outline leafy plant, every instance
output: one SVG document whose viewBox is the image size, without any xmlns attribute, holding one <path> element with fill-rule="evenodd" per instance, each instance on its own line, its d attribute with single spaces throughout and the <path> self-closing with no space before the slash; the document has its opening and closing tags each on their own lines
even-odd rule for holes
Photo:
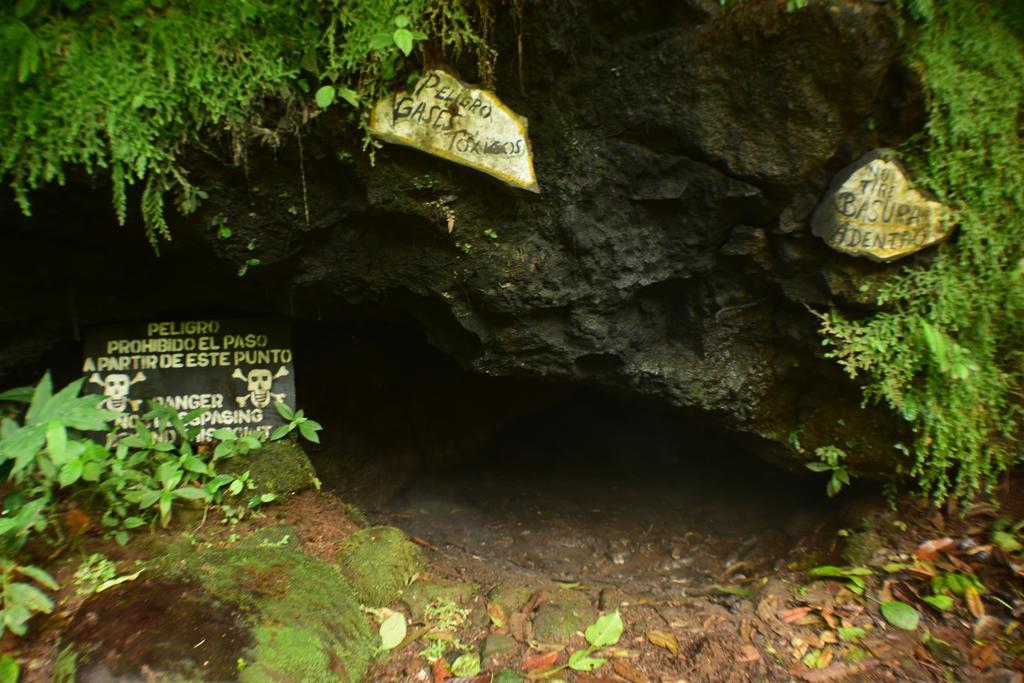
<svg viewBox="0 0 1024 683">
<path fill-rule="evenodd" d="M 0 557 L 0 581 L 2 581 L 2 605 L 0 605 L 0 635 L 7 629 L 19 637 L 27 632 L 27 622 L 35 613 L 50 613 L 53 608 L 53 601 L 35 584 L 57 591 L 58 586 L 53 578 L 46 572 L 38 567 L 19 564 L 5 557 Z"/>
<path fill-rule="evenodd" d="M 851 484 L 850 473 L 842 463 L 847 456 L 846 452 L 833 445 L 829 445 L 816 448 L 814 453 L 820 458 L 819 462 L 809 462 L 804 465 L 813 472 L 832 472 L 826 487 L 827 496 L 832 497 L 839 493 L 843 486 Z"/>
<path fill-rule="evenodd" d="M 455 634 L 465 623 L 470 611 L 461 608 L 452 600 L 441 597 L 432 600 L 424 610 L 424 620 L 430 629 L 422 637 L 428 641 L 428 646 L 418 654 L 432 664 L 443 657 L 449 648 L 459 651 L 467 650 L 467 646 L 461 642 Z"/>
<path fill-rule="evenodd" d="M 18 578 L 25 577 L 46 588 L 57 588 L 51 577 L 39 568 L 18 563 L 15 558 L 29 537 L 52 529 L 59 535 L 61 526 L 51 523 L 60 502 L 71 497 L 83 498 L 89 506 L 102 510 L 101 524 L 120 544 L 128 541 L 131 530 L 158 522 L 164 527 L 170 522 L 175 505 L 181 501 L 220 506 L 227 519 L 238 520 L 250 509 L 275 499 L 274 493 L 255 496 L 245 505 L 233 505 L 228 500 L 253 487 L 248 471 L 239 476 L 216 471 L 220 460 L 246 455 L 263 444 L 253 436 L 236 436 L 232 430 L 216 430 L 213 436 L 220 441 L 213 449 L 193 447 L 203 409 L 182 415 L 167 405 L 152 404 L 132 432 L 122 433 L 113 420 L 116 414 L 99 408 L 102 395 L 81 396 L 82 379 L 54 393 L 49 372 L 35 386 L 0 393 L 0 400 L 26 403 L 21 419 L 9 415 L 0 420 L 0 467 L 6 467 L 15 491 L 5 499 L 0 521 L 0 557 L 3 586 L 3 624 L 20 636 L 32 614 L 52 610 L 52 602 L 39 588 Z M 112 562 L 93 555 L 79 568 L 75 582 L 97 591 L 136 578 L 139 574 L 116 576 Z M 315 435 L 320 426 L 296 411 L 291 428 Z M 88 437 L 97 433 L 107 433 L 105 446 Z"/>
<path fill-rule="evenodd" d="M 0 179 L 9 183 L 23 212 L 31 213 L 30 192 L 48 183 L 63 184 L 71 168 L 110 175 L 115 216 L 120 224 L 128 221 L 130 188 L 137 187 L 145 231 L 154 247 L 171 233 L 164 208 L 170 193 L 179 212 L 191 213 L 207 195 L 190 181 L 184 159 L 192 146 L 219 144 L 235 162 L 244 162 L 247 148 L 255 139 L 276 147 L 284 135 L 297 134 L 310 115 L 310 90 L 320 85 L 313 99 L 320 110 L 339 98 L 362 108 L 358 122 L 366 124 L 365 104 L 374 102 L 400 73 L 415 44 L 431 35 L 438 46 L 452 57 L 473 46 L 485 66 L 494 58 L 481 36 L 488 17 L 476 4 L 459 0 L 406 0 L 399 4 L 382 0 L 306 0 L 226 2 L 219 0 L 95 0 L 91 2 L 22 0 L 0 4 Z M 282 114 L 270 124 L 262 110 L 272 102 Z"/>
<path fill-rule="evenodd" d="M 1021 35 L 1024 13 L 1020 4 L 1001 0 L 980 4 L 963 0 L 936 3 L 929 0 L 902 0 L 903 31 L 910 43 L 909 63 L 922 72 L 928 95 L 928 121 L 924 131 L 900 150 L 917 183 L 943 200 L 954 211 L 959 227 L 957 240 L 935 249 L 934 257 L 891 278 L 878 292 L 879 313 L 855 320 L 834 311 L 823 317 L 822 331 L 830 353 L 853 378 L 866 374 L 865 400 L 885 403 L 909 424 L 915 434 L 907 473 L 916 478 L 921 491 L 938 503 L 950 497 L 968 500 L 991 487 L 1022 455 L 1015 442 L 1021 426 L 1024 358 L 1019 342 L 1024 336 L 1024 153 L 1018 114 L 1024 85 L 1024 53 Z"/>
<path fill-rule="evenodd" d="M 278 401 L 274 404 L 278 412 L 288 423 L 275 428 L 271 434 L 271 440 L 278 440 L 283 438 L 296 429 L 303 437 L 312 442 L 319 443 L 318 432 L 323 429 L 319 423 L 305 416 L 302 409 L 294 410 L 282 402 Z"/>
<path fill-rule="evenodd" d="M 594 623 L 587 627 L 584 633 L 588 647 L 573 652 L 565 665 L 546 671 L 544 675 L 548 676 L 566 668 L 586 672 L 593 671 L 603 666 L 607 660 L 601 657 L 594 656 L 598 651 L 616 644 L 621 638 L 624 627 L 620 612 L 616 610 L 598 618 Z"/>
<path fill-rule="evenodd" d="M 809 572 L 810 576 L 814 578 L 834 578 L 846 580 L 846 587 L 851 591 L 857 594 L 863 594 L 866 587 L 866 583 L 864 577 L 874 575 L 873 571 L 865 567 L 844 567 L 825 565 L 812 568 Z"/>
</svg>

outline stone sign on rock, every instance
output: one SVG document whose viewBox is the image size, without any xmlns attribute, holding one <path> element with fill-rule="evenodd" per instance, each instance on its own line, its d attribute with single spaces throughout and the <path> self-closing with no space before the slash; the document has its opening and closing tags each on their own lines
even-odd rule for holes
<svg viewBox="0 0 1024 683">
<path fill-rule="evenodd" d="M 842 171 L 834 180 L 823 202 L 816 210 L 812 219 L 812 231 L 836 251 L 884 262 L 890 262 L 930 246 L 948 237 L 954 228 L 951 213 L 943 204 L 913 188 L 903 167 L 897 162 L 886 157 L 883 150 L 875 150 Z"/>
<path fill-rule="evenodd" d="M 182 415 L 197 409 L 206 409 L 192 424 L 201 428 L 197 441 L 210 441 L 214 430 L 227 427 L 237 434 L 269 434 L 272 428 L 284 422 L 273 404 L 278 400 L 294 408 L 294 376 L 290 329 L 287 321 L 276 319 L 225 319 L 175 322 L 130 323 L 93 329 L 85 336 L 83 369 L 86 393 L 103 393 L 101 407 L 119 414 L 114 423 L 124 431 L 132 430 L 149 410 L 148 401 L 171 406 Z M 159 435 L 171 440 L 173 434 Z"/>
<path fill-rule="evenodd" d="M 504 105 L 493 93 L 466 85 L 445 71 L 433 70 L 424 74 L 410 91 L 397 92 L 380 100 L 371 111 L 369 131 L 376 137 L 389 142 L 410 146 L 440 157 L 487 173 L 513 186 L 539 193 L 527 130 L 527 121 Z"/>
</svg>

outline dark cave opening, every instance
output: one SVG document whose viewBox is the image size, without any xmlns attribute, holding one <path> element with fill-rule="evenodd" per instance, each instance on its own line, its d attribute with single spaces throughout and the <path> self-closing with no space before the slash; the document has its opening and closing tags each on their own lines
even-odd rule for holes
<svg viewBox="0 0 1024 683">
<path fill-rule="evenodd" d="M 653 592 L 710 590 L 772 567 L 797 545 L 820 551 L 833 536 L 837 518 L 817 477 L 798 476 L 762 461 L 711 417 L 687 415 L 659 404 L 590 387 L 532 379 L 486 377 L 464 371 L 451 358 L 429 346 L 411 326 L 394 323 L 298 324 L 296 338 L 300 402 L 325 425 L 322 444 L 309 449 L 325 488 L 362 507 L 373 522 L 397 525 L 428 547 L 463 558 L 468 563 L 485 561 L 491 570 L 609 584 L 630 580 Z"/>
</svg>

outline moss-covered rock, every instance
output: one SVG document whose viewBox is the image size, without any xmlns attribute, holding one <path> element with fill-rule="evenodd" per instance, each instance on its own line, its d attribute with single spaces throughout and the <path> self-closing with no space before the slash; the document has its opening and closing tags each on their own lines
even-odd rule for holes
<svg viewBox="0 0 1024 683">
<path fill-rule="evenodd" d="M 421 620 L 424 616 L 427 607 L 436 600 L 442 600 L 456 604 L 460 608 L 473 608 L 479 588 L 478 584 L 461 582 L 431 581 L 418 580 L 408 586 L 403 592 L 402 601 L 408 609 L 413 619 Z"/>
<path fill-rule="evenodd" d="M 533 620 L 532 637 L 536 641 L 546 643 L 564 643 L 570 641 L 576 633 L 582 631 L 596 619 L 597 614 L 586 595 L 571 590 L 560 588 L 554 588 L 548 590 L 548 598 L 539 607 Z"/>
<path fill-rule="evenodd" d="M 498 584 L 488 593 L 487 598 L 489 602 L 498 604 L 508 614 L 521 610 L 536 591 L 536 589 L 523 585 L 509 584 Z"/>
<path fill-rule="evenodd" d="M 366 605 L 377 607 L 388 605 L 398 599 L 405 588 L 424 567 L 424 560 L 420 548 L 407 539 L 399 529 L 386 526 L 374 526 L 353 533 L 342 542 L 335 557 L 335 562 L 353 586 L 359 599 Z"/>
<path fill-rule="evenodd" d="M 143 579 L 125 584 L 90 598 L 67 627 L 63 640 L 77 652 L 80 679 L 113 680 L 143 680 L 154 674 L 159 680 L 204 682 L 238 680 L 247 683 L 286 681 L 361 681 L 370 663 L 371 633 L 351 587 L 335 568 L 306 554 L 283 547 L 254 547 L 175 553 L 147 567 Z"/>
<path fill-rule="evenodd" d="M 296 527 L 289 525 L 275 525 L 258 530 L 238 541 L 234 548 L 288 548 L 294 550 L 301 550 L 302 545 Z"/>
<path fill-rule="evenodd" d="M 251 492 L 258 495 L 270 493 L 280 496 L 290 495 L 311 487 L 316 477 L 316 472 L 303 448 L 293 439 L 283 439 L 270 442 L 244 456 L 240 456 L 224 461 L 219 470 L 239 476 L 248 470 L 255 489 Z"/>
</svg>

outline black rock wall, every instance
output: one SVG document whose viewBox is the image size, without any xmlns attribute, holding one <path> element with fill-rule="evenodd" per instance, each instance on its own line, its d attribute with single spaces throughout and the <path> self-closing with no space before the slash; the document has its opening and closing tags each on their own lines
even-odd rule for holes
<svg viewBox="0 0 1024 683">
<path fill-rule="evenodd" d="M 156 260 L 137 229 L 112 228 L 107 189 L 77 182 L 69 189 L 39 193 L 36 217 L 25 220 L 4 200 L 5 245 L 0 260 L 10 284 L 0 307 L 0 380 L 22 379 L 13 369 L 46 363 L 48 350 L 71 345 L 78 326 L 125 318 L 268 312 L 308 320 L 412 320 L 432 344 L 473 373 L 584 384 L 655 399 L 739 434 L 767 458 L 797 462 L 819 445 L 842 444 L 861 468 L 885 471 L 896 424 L 881 411 L 859 409 L 859 391 L 822 352 L 811 307 L 864 310 L 858 282 L 893 270 L 833 253 L 811 234 L 806 221 L 833 173 L 871 147 L 897 144 L 921 125 L 921 89 L 901 64 L 897 32 L 884 4 L 849 0 L 787 13 L 782 2 L 755 2 L 726 14 L 711 0 L 680 3 L 548 0 L 525 3 L 521 22 L 499 12 L 497 94 L 529 120 L 541 195 L 510 189 L 492 178 L 406 148 L 383 146 L 371 166 L 340 106 L 313 120 L 300 140 L 284 139 L 278 148 L 253 147 L 245 171 L 196 153 L 192 179 L 210 195 L 196 215 L 173 218 L 175 239 Z M 249 257 L 262 261 L 242 278 L 236 270 Z M 222 240 L 213 225 L 230 225 L 233 235 Z M 462 77 L 472 79 L 472 64 L 459 64 Z"/>
</svg>

